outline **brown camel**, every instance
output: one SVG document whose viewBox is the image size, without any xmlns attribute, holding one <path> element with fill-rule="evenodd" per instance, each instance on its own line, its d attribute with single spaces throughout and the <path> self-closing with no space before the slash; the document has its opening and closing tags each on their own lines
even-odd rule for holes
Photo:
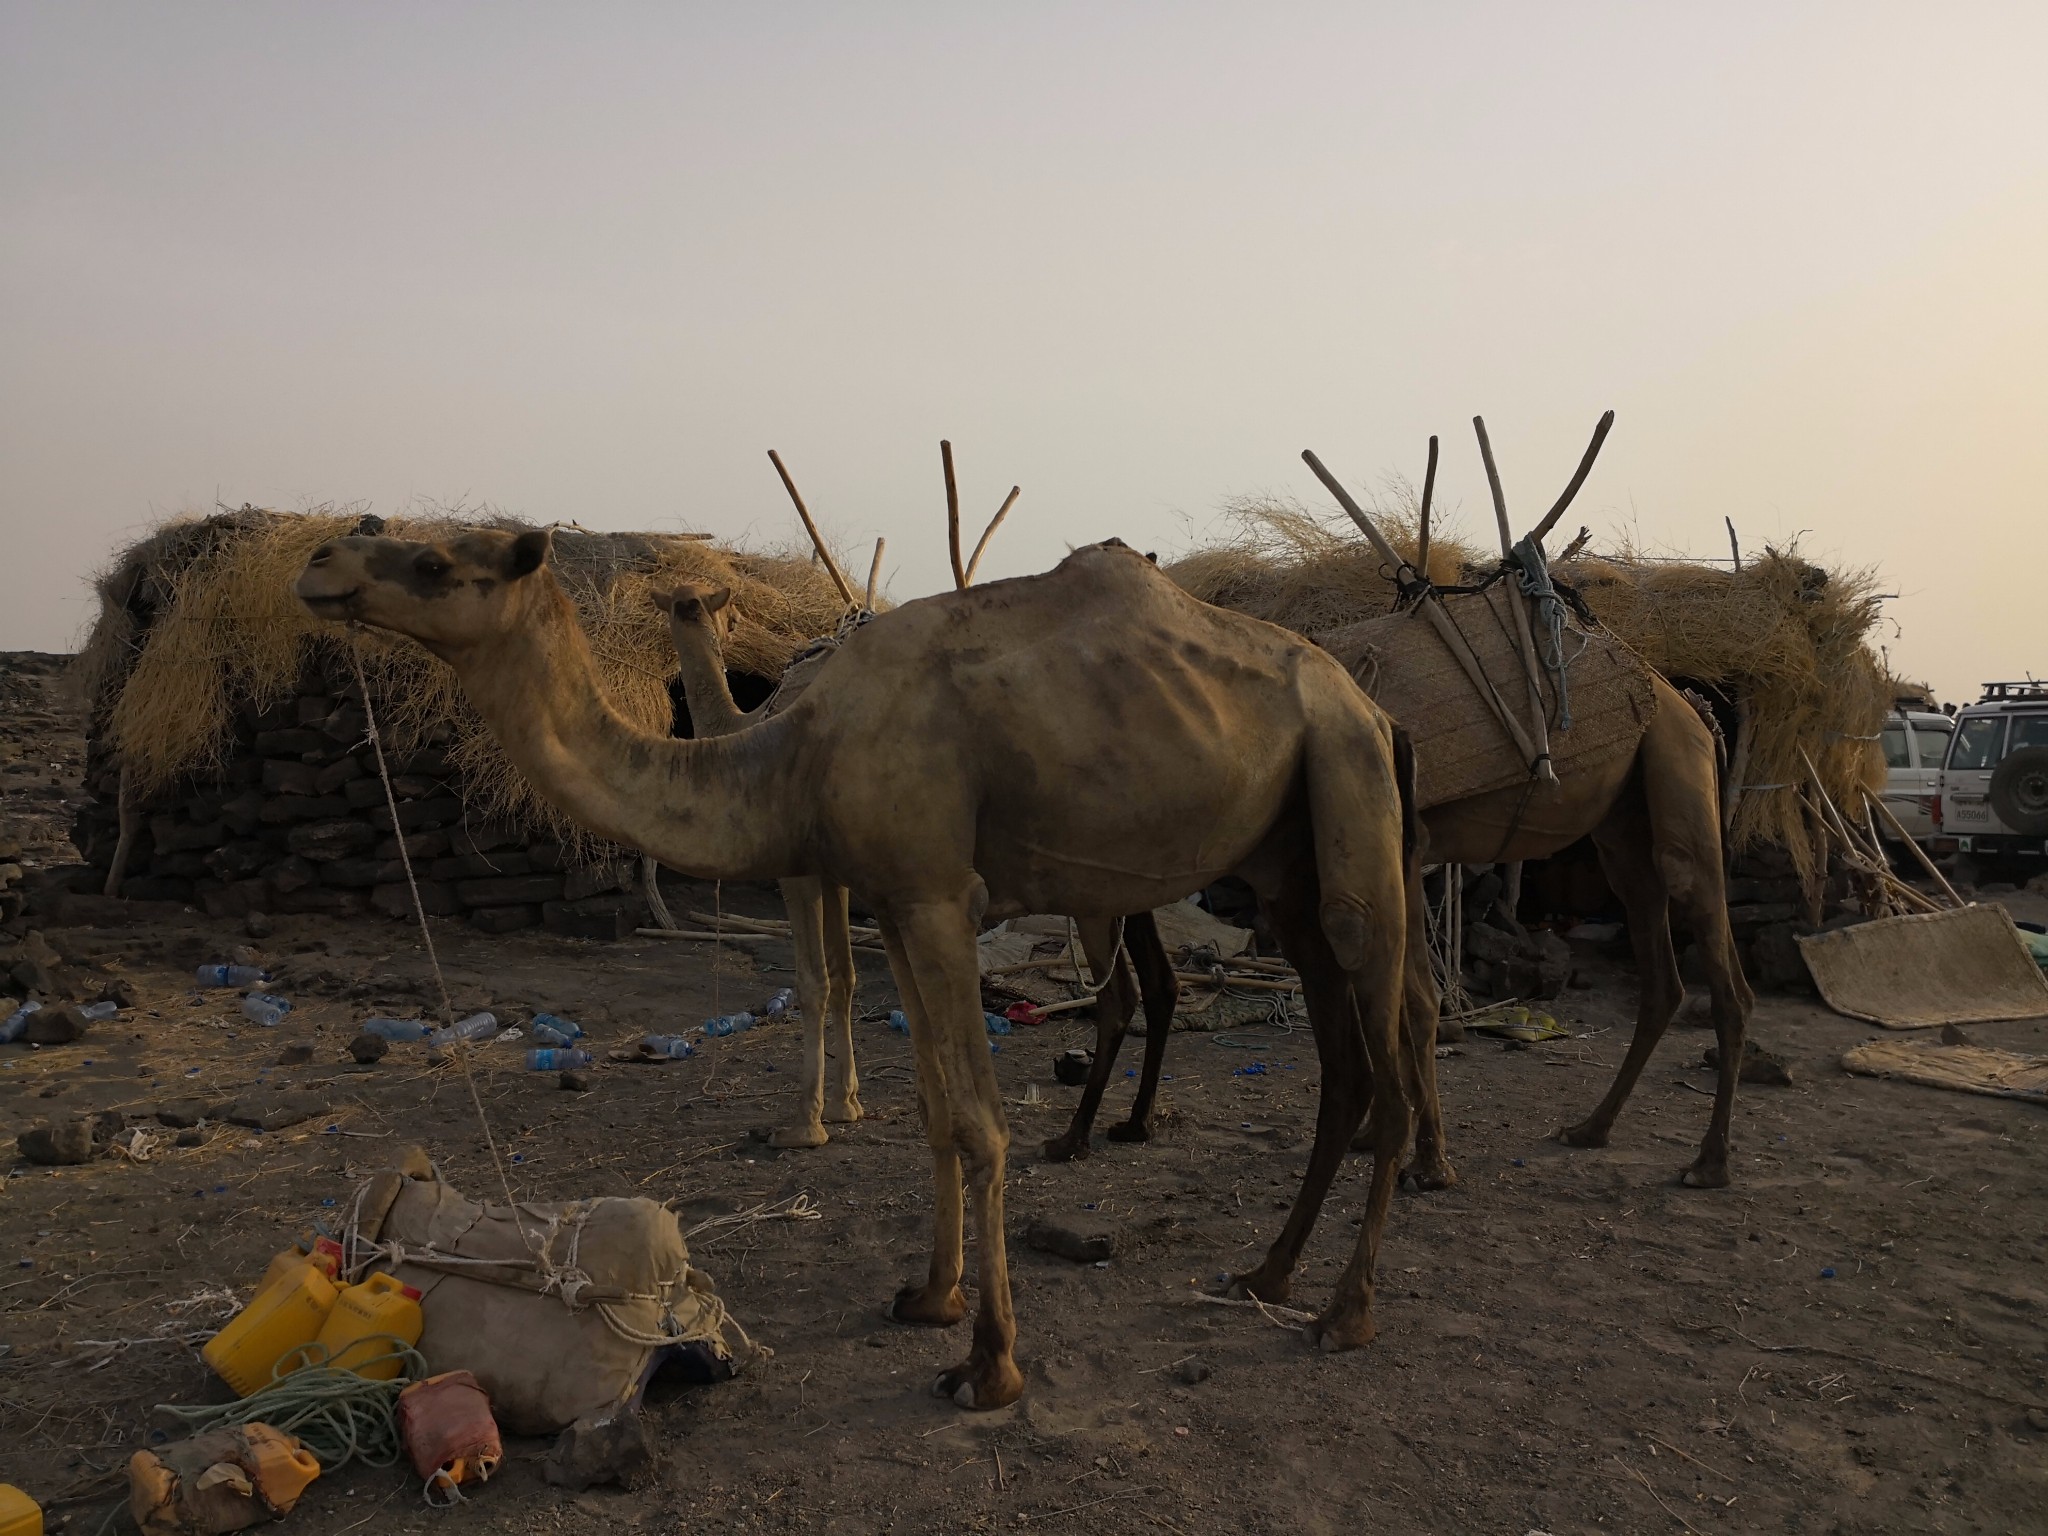
<svg viewBox="0 0 2048 1536">
<path fill-rule="evenodd" d="M 802 876 L 780 882 L 797 954 L 799 992 L 805 1024 L 805 1048 L 799 1121 L 770 1135 L 777 1147 L 816 1147 L 828 1140 L 824 1122 L 845 1123 L 861 1119 L 851 1027 L 856 976 L 845 889 Z M 1092 977 L 1110 976 L 1095 998 L 1098 1045 L 1091 1072 L 1069 1130 L 1043 1144 L 1048 1161 L 1067 1161 L 1089 1150 L 1089 1130 L 1141 995 L 1147 1018 L 1146 1071 L 1129 1117 L 1106 1132 L 1113 1142 L 1148 1141 L 1150 1108 L 1180 988 L 1150 912 L 1141 912 L 1116 923 L 1078 917 L 1075 925 Z M 742 712 L 732 697 L 724 662 L 725 643 L 738 621 L 728 586 L 687 580 L 651 596 L 667 619 L 692 722 L 699 736 L 725 735 L 766 719 L 792 705 L 815 674 L 815 667 L 793 668 L 770 699 L 751 712 Z"/>
<path fill-rule="evenodd" d="M 1292 1215 L 1261 1267 L 1242 1282 L 1267 1296 L 1283 1289 L 1348 1143 L 1370 1103 L 1379 1138 L 1364 1223 L 1335 1295 L 1311 1330 L 1325 1348 L 1357 1347 L 1373 1337 L 1373 1269 L 1408 1129 L 1399 1020 L 1413 766 L 1393 726 L 1331 658 L 1281 629 L 1199 603 L 1117 541 L 1078 550 L 1048 574 L 914 601 L 861 627 L 819 670 L 819 684 L 778 717 L 729 736 L 683 741 L 635 730 L 607 702 L 574 610 L 546 565 L 550 535 L 488 530 L 436 544 L 347 536 L 316 550 L 295 589 L 311 613 L 406 633 L 449 664 L 509 758 L 537 788 L 590 829 L 703 879 L 819 878 L 852 887 L 875 913 L 910 1026 L 935 1181 L 935 1236 L 927 1280 L 897 1294 L 895 1317 L 941 1327 L 963 1318 L 963 1171 L 976 1208 L 980 1302 L 970 1354 L 934 1384 L 965 1407 L 995 1408 L 1021 1394 L 1003 1223 L 1007 1130 L 981 1018 L 975 936 L 983 918 L 1056 910 L 1104 918 L 1158 907 L 1234 871 L 1253 885 L 1301 976 L 1322 1064 L 1318 1135 Z"/>
</svg>

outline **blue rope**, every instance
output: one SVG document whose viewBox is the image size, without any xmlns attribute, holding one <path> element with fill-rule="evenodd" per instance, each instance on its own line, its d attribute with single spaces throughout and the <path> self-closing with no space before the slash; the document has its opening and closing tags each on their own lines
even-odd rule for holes
<svg viewBox="0 0 2048 1536">
<path fill-rule="evenodd" d="M 1551 674 L 1558 700 L 1558 731 L 1567 733 L 1572 725 L 1567 676 L 1569 661 L 1563 653 L 1567 606 L 1553 583 L 1543 552 L 1532 536 L 1523 538 L 1513 546 L 1510 562 L 1515 567 L 1521 592 L 1531 599 L 1534 609 L 1534 626 L 1539 662 Z"/>
</svg>

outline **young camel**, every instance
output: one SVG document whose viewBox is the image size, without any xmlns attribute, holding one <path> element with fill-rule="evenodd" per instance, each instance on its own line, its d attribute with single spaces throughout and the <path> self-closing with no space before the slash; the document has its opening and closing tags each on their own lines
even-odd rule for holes
<svg viewBox="0 0 2048 1536">
<path fill-rule="evenodd" d="M 770 1136 L 777 1147 L 816 1147 L 828 1140 L 824 1122 L 845 1123 L 861 1119 L 851 1028 L 856 977 L 844 889 L 806 876 L 783 879 L 781 889 L 796 949 L 805 1038 L 799 1120 Z M 1128 915 L 1121 925 L 1085 917 L 1074 922 L 1092 976 L 1111 978 L 1095 998 L 1098 1051 L 1069 1131 L 1044 1143 L 1046 1159 L 1063 1162 L 1087 1153 L 1092 1122 L 1141 994 L 1147 1017 L 1146 1071 L 1129 1118 L 1106 1132 L 1113 1142 L 1148 1141 L 1149 1115 L 1180 986 L 1149 911 Z M 815 676 L 815 667 L 791 670 L 771 698 L 751 712 L 741 711 L 733 699 L 724 663 L 725 646 L 738 621 L 728 586 L 686 580 L 651 597 L 668 622 L 684 695 L 697 735 L 727 735 L 790 708 Z"/>
<path fill-rule="evenodd" d="M 1236 872 L 1257 891 L 1301 979 L 1323 1070 L 1316 1140 L 1293 1212 L 1260 1268 L 1239 1283 L 1267 1296 L 1281 1292 L 1368 1102 L 1379 1137 L 1365 1217 L 1351 1258 L 1312 1334 L 1327 1349 L 1358 1347 L 1373 1337 L 1373 1270 L 1408 1128 L 1399 1012 L 1405 939 L 1404 858 L 1412 849 L 1412 766 L 1393 726 L 1331 658 L 1281 629 L 1197 602 L 1118 541 L 1077 550 L 1050 573 L 911 602 L 861 628 L 820 667 L 819 683 L 783 715 L 729 736 L 683 741 L 634 729 L 608 704 L 574 609 L 546 566 L 549 533 L 478 530 L 441 544 L 352 535 L 320 546 L 295 586 L 310 613 L 406 633 L 447 663 L 514 765 L 543 793 L 590 829 L 703 879 L 812 877 L 852 886 L 875 913 L 908 1016 L 935 1183 L 935 1237 L 926 1281 L 897 1294 L 897 1319 L 944 1327 L 963 1318 L 963 1173 L 979 1229 L 979 1306 L 969 1355 L 934 1384 L 963 1407 L 996 1408 L 1021 1395 L 1003 1218 L 1007 1130 L 981 1017 L 975 938 L 982 919 L 1051 910 L 1105 917 L 1153 908 Z"/>
</svg>

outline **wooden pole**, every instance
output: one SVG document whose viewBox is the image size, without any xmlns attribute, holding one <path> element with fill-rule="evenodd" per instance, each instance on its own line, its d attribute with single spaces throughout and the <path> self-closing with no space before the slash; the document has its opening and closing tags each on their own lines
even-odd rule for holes
<svg viewBox="0 0 2048 1536">
<path fill-rule="evenodd" d="M 872 613 L 875 605 L 879 579 L 886 543 L 885 537 L 878 537 L 876 543 L 865 591 L 865 607 Z"/>
<path fill-rule="evenodd" d="M 104 896 L 115 899 L 119 896 L 130 857 L 139 819 L 131 790 L 131 778 L 128 766 L 124 762 L 120 771 L 117 792 L 118 832 L 116 845 L 103 889 Z"/>
<path fill-rule="evenodd" d="M 1512 712 L 1494 688 L 1471 649 L 1433 593 L 1419 605 L 1419 611 L 1444 642 L 1525 760 L 1533 765 L 1538 753 Z M 1398 572 L 1405 570 L 1414 575 L 1413 565 L 1401 558 L 1363 510 L 1311 450 L 1303 450 L 1303 459 L 1359 527 L 1375 550 Z"/>
<path fill-rule="evenodd" d="M 1546 714 L 1532 630 L 1520 588 L 1511 574 L 1508 581 L 1507 601 L 1511 612 L 1528 689 L 1537 754 L 1532 766 L 1538 783 L 1557 784 L 1557 778 L 1550 758 Z M 1513 541 L 1500 480 L 1482 417 L 1472 418 L 1483 458 L 1496 517 L 1504 562 L 1512 559 Z"/>
<path fill-rule="evenodd" d="M 968 581 L 961 554 L 959 498 L 951 442 L 943 439 L 940 444 L 947 505 L 949 554 L 956 590 L 964 590 Z"/>
<path fill-rule="evenodd" d="M 1741 571 L 1742 563 L 1739 542 L 1731 517 L 1723 517 L 1729 537 L 1733 567 L 1737 571 Z"/>
<path fill-rule="evenodd" d="M 1434 434 L 1429 437 L 1426 473 L 1419 513 L 1416 565 L 1424 579 L 1428 578 L 1433 490 L 1439 460 L 1439 439 Z"/>
<path fill-rule="evenodd" d="M 978 541 L 966 566 L 963 585 L 971 586 L 984 553 L 994 535 L 1021 494 L 1021 488 L 1013 485 L 1008 495 Z"/>
<path fill-rule="evenodd" d="M 1910 836 L 1882 800 L 1864 787 L 1862 791 L 1868 804 L 1872 805 L 1897 838 L 1904 842 L 1923 869 L 1958 908 L 1966 904 L 1950 883 L 1934 864 L 1916 840 Z"/>
<path fill-rule="evenodd" d="M 1614 413 L 1611 409 L 1603 414 L 1596 426 L 1591 440 L 1573 477 L 1555 504 L 1533 531 L 1531 537 L 1539 543 L 1548 534 L 1568 508 L 1588 476 L 1614 420 Z"/>
<path fill-rule="evenodd" d="M 776 450 L 770 449 L 768 455 L 775 467 L 821 560 L 846 606 L 854 606 L 854 593 L 823 541 L 815 524 L 791 476 Z"/>
</svg>

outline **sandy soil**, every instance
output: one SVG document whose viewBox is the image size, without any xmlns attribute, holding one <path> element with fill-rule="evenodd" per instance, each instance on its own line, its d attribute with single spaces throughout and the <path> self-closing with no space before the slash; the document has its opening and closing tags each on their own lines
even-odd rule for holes
<svg viewBox="0 0 2048 1536">
<path fill-rule="evenodd" d="M 1570 1152 L 1548 1134 L 1596 1100 L 1626 1039 L 1634 983 L 1619 962 L 1593 959 L 1559 1009 L 1581 1038 L 1517 1051 L 1475 1037 L 1439 1063 L 1461 1187 L 1398 1199 L 1382 1263 L 1379 1340 L 1354 1355 L 1319 1357 L 1294 1329 L 1196 1299 L 1227 1268 L 1248 1267 L 1278 1228 L 1306 1155 L 1317 1071 L 1306 1033 L 1254 1028 L 1174 1037 L 1160 1138 L 1058 1166 L 1037 1157 L 1079 1092 L 1054 1085 L 1050 1060 L 1086 1026 L 1019 1030 L 996 1057 L 1015 1133 L 1008 1199 L 1027 1397 L 1009 1410 L 970 1416 L 926 1394 L 966 1337 L 895 1327 L 879 1311 L 896 1286 L 924 1270 L 930 1196 L 904 1041 L 875 1022 L 861 1031 L 867 1119 L 815 1152 L 775 1152 L 749 1134 L 788 1116 L 797 1026 L 768 1026 L 663 1067 L 603 1065 L 585 1096 L 521 1069 L 510 1044 L 476 1051 L 478 1086 L 521 1195 L 647 1195 L 677 1202 L 687 1222 L 807 1190 L 823 1218 L 756 1225 L 699 1243 L 693 1254 L 775 1360 L 727 1385 L 659 1393 L 650 1411 L 670 1459 L 659 1486 L 571 1495 L 541 1481 L 542 1442 L 515 1442 L 502 1477 L 447 1515 L 425 1510 L 409 1475 L 354 1467 L 316 1483 L 288 1523 L 296 1531 L 900 1530 L 1553 1532 L 2004 1532 L 2048 1530 L 2048 1129 L 2040 1108 L 1846 1076 L 1837 1058 L 1872 1030 L 1801 1001 L 1764 1000 L 1754 1033 L 1793 1064 L 1794 1087 L 1744 1089 L 1732 1190 L 1698 1193 L 1675 1183 L 1707 1119 L 1706 1030 L 1674 1027 L 1606 1150 Z M 354 1069 L 339 1049 L 364 1013 L 421 1001 L 425 955 L 397 924 L 283 918 L 262 946 L 298 1007 L 275 1031 L 241 1021 L 231 993 L 194 993 L 190 968 L 249 941 L 238 926 L 172 912 L 110 928 L 46 928 L 67 957 L 133 983 L 139 1005 L 72 1047 L 0 1047 L 0 1138 L 57 1114 L 119 1108 L 140 1125 L 164 1102 L 287 1086 L 319 1095 L 324 1112 L 278 1133 L 211 1128 L 198 1145 L 59 1170 L 13 1162 L 0 1189 L 0 1473 L 42 1497 L 57 1529 L 95 1531 L 155 1405 L 217 1392 L 183 1333 L 205 1331 L 275 1250 L 401 1144 L 423 1143 L 457 1184 L 480 1195 L 495 1182 L 461 1077 L 400 1046 L 376 1068 Z M 445 923 L 435 929 L 459 1006 L 544 1007 L 582 1019 L 602 1046 L 694 1023 L 789 981 L 785 947 L 714 965 L 700 946 L 487 938 Z M 1126 1252 L 1103 1269 L 1032 1252 L 1020 1238 L 1032 1216 L 1105 1212 L 1125 1230 Z M 1318 1306 L 1349 1249 L 1367 1168 L 1353 1159 L 1310 1247 L 1295 1302 Z M 1983 1043 L 2048 1051 L 2048 1020 L 1976 1028 Z M 19 756 L 67 763 L 47 728 L 3 722 Z M 7 812 L 51 819 L 62 776 L 32 805 L 7 779 Z M 864 958 L 863 1002 L 881 1011 L 892 995 L 879 957 Z M 726 891 L 734 909 L 772 912 L 771 895 Z M 293 1044 L 313 1047 L 309 1064 L 276 1065 Z"/>
</svg>

